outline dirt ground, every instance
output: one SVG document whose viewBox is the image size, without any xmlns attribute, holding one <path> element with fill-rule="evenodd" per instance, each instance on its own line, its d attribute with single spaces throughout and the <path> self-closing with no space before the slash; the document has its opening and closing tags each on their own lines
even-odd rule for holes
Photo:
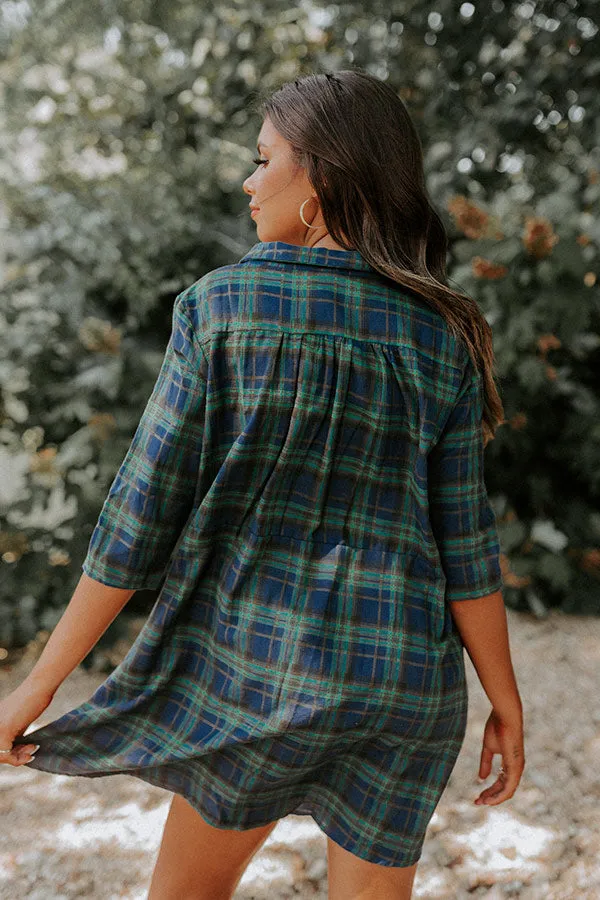
<svg viewBox="0 0 600 900">
<path fill-rule="evenodd" d="M 480 786 L 477 776 L 483 731 L 490 707 L 470 661 L 465 653 L 470 699 L 468 730 L 459 759 L 429 827 L 414 886 L 413 897 L 434 900 L 517 897 L 528 900 L 599 900 L 600 892 L 600 619 L 565 615 L 554 610 L 542 621 L 508 608 L 512 656 L 524 706 L 526 765 L 521 783 L 513 798 L 496 807 L 475 807 L 472 800 L 495 778 L 493 774 Z M 124 774 L 97 779 L 54 775 L 22 767 L 0 766 L 0 812 L 4 826 L 0 848 L 0 898 L 11 900 L 112 900 L 118 898 L 145 900 L 172 794 Z M 249 865 L 235 895 L 236 900 L 327 897 L 326 838 L 310 816 L 289 816 L 281 820 Z M 62 685 L 49 708 L 30 728 L 52 721 L 87 699 L 106 676 L 78 668 Z M 40 647 L 32 646 L 17 660 L 0 668 L 0 698 L 10 692 L 29 673 Z M 495 756 L 493 773 L 501 761 Z"/>
</svg>

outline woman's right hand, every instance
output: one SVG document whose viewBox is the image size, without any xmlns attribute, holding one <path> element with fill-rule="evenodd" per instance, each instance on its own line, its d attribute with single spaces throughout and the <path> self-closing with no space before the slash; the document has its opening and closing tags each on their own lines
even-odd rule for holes
<svg viewBox="0 0 600 900">
<path fill-rule="evenodd" d="M 522 716 L 518 713 L 511 717 L 501 717 L 493 708 L 485 726 L 479 771 L 479 777 L 485 780 L 489 775 L 494 754 L 501 754 L 503 771 L 492 785 L 481 792 L 474 802 L 475 804 L 498 805 L 513 796 L 520 781 L 525 763 Z"/>
</svg>

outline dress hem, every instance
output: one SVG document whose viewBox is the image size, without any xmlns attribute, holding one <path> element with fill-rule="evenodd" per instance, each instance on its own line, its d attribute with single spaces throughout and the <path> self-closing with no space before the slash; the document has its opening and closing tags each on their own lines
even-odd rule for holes
<svg viewBox="0 0 600 900">
<path fill-rule="evenodd" d="M 221 823 L 200 804 L 196 798 L 187 796 L 181 791 L 177 791 L 152 781 L 147 777 L 133 770 L 108 772 L 71 773 L 57 772 L 44 767 L 41 760 L 33 761 L 39 764 L 29 768 L 70 777 L 94 778 L 121 775 L 130 776 L 164 790 L 173 795 L 177 794 L 183 797 L 207 823 L 213 827 L 225 830 L 246 831 L 279 821 L 289 815 L 306 815 L 311 817 L 323 833 L 336 844 L 359 858 L 371 863 L 388 867 L 409 867 L 418 862 L 422 854 L 423 846 L 423 840 L 413 853 L 405 854 L 403 861 L 399 862 L 386 860 L 379 857 L 373 859 L 373 854 L 367 855 L 342 842 L 330 833 L 333 829 L 327 817 L 318 806 L 313 804 L 305 798 L 296 798 L 294 805 L 275 817 L 262 822 L 256 822 L 246 827 L 238 827 Z"/>
<path fill-rule="evenodd" d="M 276 817 L 263 822 L 254 823 L 250 826 L 241 828 L 230 825 L 225 825 L 219 822 L 201 806 L 178 791 L 173 791 L 188 801 L 199 815 L 211 826 L 225 830 L 232 830 L 243 831 L 278 822 L 289 815 L 306 815 L 311 817 L 324 834 L 342 848 L 365 861 L 388 867 L 408 867 L 414 865 L 421 857 L 423 850 L 423 840 L 415 852 L 408 854 L 408 860 L 400 863 L 386 861 L 381 858 L 374 859 L 372 853 L 370 856 L 357 852 L 349 846 L 342 843 L 330 834 L 331 827 L 326 816 L 322 814 L 321 809 L 317 806 L 313 806 L 309 801 L 302 799 L 294 806 Z M 134 773 L 130 773 L 137 777 Z"/>
</svg>

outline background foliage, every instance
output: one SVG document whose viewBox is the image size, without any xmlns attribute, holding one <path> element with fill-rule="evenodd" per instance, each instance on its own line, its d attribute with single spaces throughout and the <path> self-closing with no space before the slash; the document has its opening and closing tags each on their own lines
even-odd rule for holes
<svg viewBox="0 0 600 900">
<path fill-rule="evenodd" d="M 593 0 L 480 4 L 407 0 L 284 7 L 272 0 L 234 0 L 221 4 L 184 0 L 114 0 L 90 5 L 82 0 L 52 0 L 33 10 L 24 2 L 0 3 L 1 130 L 2 304 L 0 311 L 0 641 L 6 647 L 21 645 L 57 621 L 75 586 L 93 526 L 157 375 L 167 339 L 174 296 L 208 270 L 239 259 L 257 239 L 241 183 L 250 172 L 260 123 L 250 109 L 256 93 L 307 72 L 359 66 L 390 82 L 407 104 L 423 140 L 429 193 L 446 222 L 451 244 L 448 262 L 451 283 L 477 298 L 493 328 L 500 384 L 507 420 L 486 450 L 487 484 L 499 519 L 507 602 L 543 615 L 546 607 L 600 613 L 600 307 L 597 281 L 600 177 L 597 131 L 599 96 L 591 87 L 600 70 Z"/>
</svg>

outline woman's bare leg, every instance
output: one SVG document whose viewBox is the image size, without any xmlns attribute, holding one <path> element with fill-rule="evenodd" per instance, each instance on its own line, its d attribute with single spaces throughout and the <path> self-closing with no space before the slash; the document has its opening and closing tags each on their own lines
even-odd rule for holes
<svg viewBox="0 0 600 900">
<path fill-rule="evenodd" d="M 328 900 L 410 900 L 418 862 L 408 867 L 391 867 L 370 863 L 346 850 L 327 837 L 328 869 Z"/>
<path fill-rule="evenodd" d="M 166 821 L 162 840 L 150 885 L 148 900 L 230 900 L 251 859 L 278 821 L 246 831 L 214 827 L 207 823 L 181 795 L 174 794 Z"/>
</svg>

